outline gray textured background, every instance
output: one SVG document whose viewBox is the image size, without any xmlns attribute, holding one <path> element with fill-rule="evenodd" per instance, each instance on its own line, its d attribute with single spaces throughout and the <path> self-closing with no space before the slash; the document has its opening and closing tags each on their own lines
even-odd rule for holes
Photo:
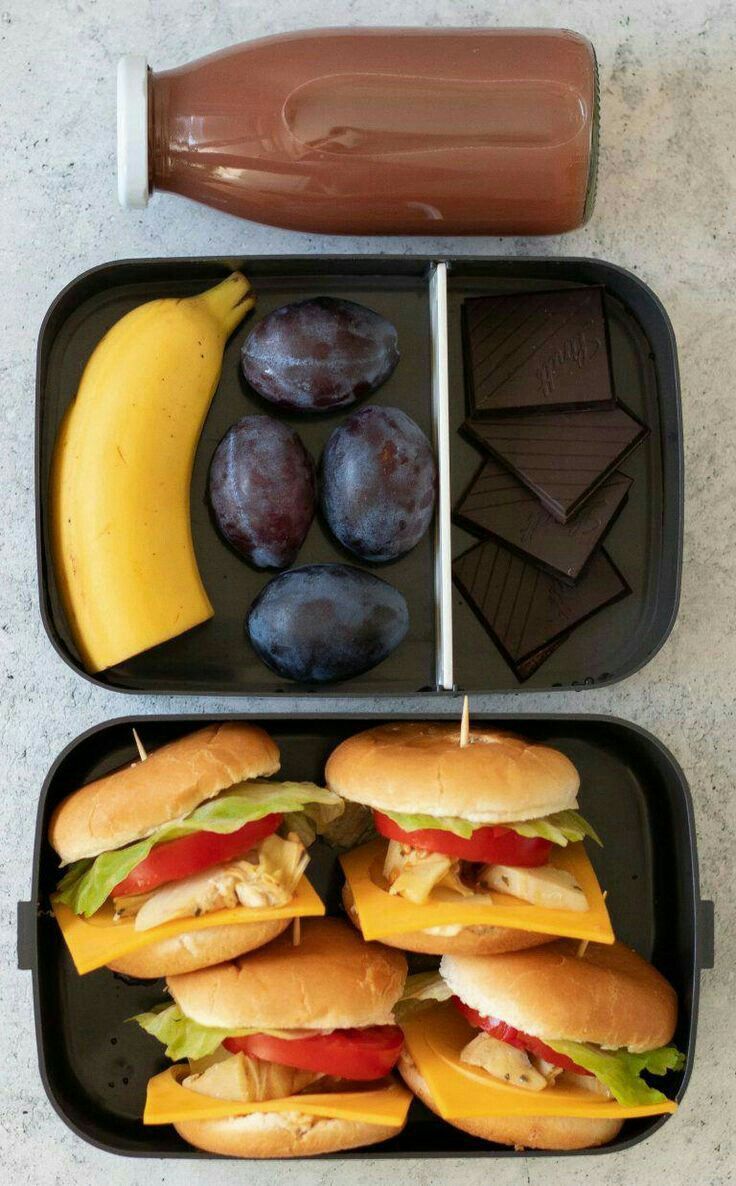
<svg viewBox="0 0 736 1186">
<path fill-rule="evenodd" d="M 686 436 L 687 502 L 683 596 L 678 622 L 666 647 L 644 671 L 617 687 L 592 692 L 477 700 L 482 709 L 607 712 L 626 717 L 654 731 L 670 746 L 689 776 L 695 798 L 704 894 L 717 901 L 717 969 L 704 976 L 697 1064 L 682 1110 L 655 1138 L 627 1154 L 567 1160 L 495 1161 L 237 1166 L 223 1162 L 187 1163 L 184 1173 L 191 1183 L 255 1182 L 366 1183 L 409 1178 L 418 1186 L 443 1180 L 447 1186 L 518 1183 L 582 1183 L 593 1173 L 601 1186 L 632 1182 L 725 1184 L 733 1179 L 734 1095 L 734 715 L 736 644 L 734 605 L 734 402 L 735 221 L 736 13 L 730 0 L 650 0 L 635 5 L 603 0 L 478 3 L 438 0 L 285 0 L 278 6 L 226 0 L 0 0 L 0 186 L 0 374 L 2 429 L 0 469 L 4 516 L 0 581 L 0 677 L 2 684 L 0 831 L 4 841 L 0 934 L 2 946 L 0 1120 L 3 1160 L 11 1182 L 175 1182 L 185 1167 L 112 1158 L 77 1140 L 50 1109 L 37 1073 L 29 975 L 15 971 L 15 902 L 28 895 L 36 800 L 45 772 L 57 752 L 81 730 L 103 719 L 134 712 L 196 710 L 198 702 L 122 697 L 76 678 L 51 649 L 39 621 L 35 584 L 32 471 L 34 352 L 38 326 L 53 295 L 83 268 L 124 256 L 319 252 L 496 253 L 594 255 L 633 269 L 659 293 L 672 317 L 679 342 Z M 117 208 L 114 181 L 114 72 L 120 51 L 147 52 L 154 67 L 169 67 L 238 40 L 292 28 L 333 24 L 516 24 L 567 25 L 589 35 L 596 44 L 602 69 L 603 126 L 598 207 L 591 226 L 557 241 L 324 239 L 257 227 L 163 196 L 139 214 Z"/>
</svg>

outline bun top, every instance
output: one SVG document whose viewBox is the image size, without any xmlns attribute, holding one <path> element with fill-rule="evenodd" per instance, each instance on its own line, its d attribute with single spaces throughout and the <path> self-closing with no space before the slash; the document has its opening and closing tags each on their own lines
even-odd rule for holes
<svg viewBox="0 0 736 1186">
<path fill-rule="evenodd" d="M 261 727 L 239 722 L 228 722 L 208 726 L 165 745 L 151 753 L 145 761 L 137 761 L 83 787 L 66 798 L 54 811 L 49 827 L 49 840 L 64 863 L 115 849 L 145 837 L 164 824 L 188 815 L 201 803 L 241 781 L 274 774 L 280 767 L 279 749 Z"/>
<path fill-rule="evenodd" d="M 503 1020 L 522 1031 L 545 1040 L 564 1039 L 639 1052 L 654 1049 L 671 1041 L 677 1020 L 677 997 L 672 987 L 651 964 L 623 944 L 590 944 L 580 958 L 578 941 L 559 940 L 542 947 L 493 956 L 443 956 L 439 972 L 457 997 L 481 1014 Z"/>
<path fill-rule="evenodd" d="M 326 768 L 326 784 L 344 797 L 380 810 L 460 817 L 478 823 L 499 823 L 533 818 L 576 806 L 580 779 L 575 767 L 562 752 L 491 728 L 471 728 L 468 746 L 459 747 L 459 724 L 404 722 L 382 725 L 346 739 L 329 757 Z"/>
<path fill-rule="evenodd" d="M 408 966 L 402 953 L 374 942 L 366 943 L 350 925 L 335 918 L 303 919 L 300 944 L 294 947 L 291 928 L 265 947 L 217 966 L 167 978 L 167 986 L 184 1015 L 201 1024 L 225 1029 L 247 1027 L 270 1029 L 331 1029 L 393 1024 L 393 1008 L 403 991 Z"/>
</svg>

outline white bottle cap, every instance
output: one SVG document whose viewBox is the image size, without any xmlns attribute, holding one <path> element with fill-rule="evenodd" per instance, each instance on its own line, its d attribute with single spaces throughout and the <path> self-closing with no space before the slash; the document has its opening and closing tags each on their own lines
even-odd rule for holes
<svg viewBox="0 0 736 1186">
<path fill-rule="evenodd" d="M 119 59 L 117 75 L 117 137 L 118 195 L 121 206 L 125 208 L 141 208 L 147 205 L 150 193 L 149 184 L 148 105 L 148 65 L 145 56 L 128 54 Z"/>
</svg>

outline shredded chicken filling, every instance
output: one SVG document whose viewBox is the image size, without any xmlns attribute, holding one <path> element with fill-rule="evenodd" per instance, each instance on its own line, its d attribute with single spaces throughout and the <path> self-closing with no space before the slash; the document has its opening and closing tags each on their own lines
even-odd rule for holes
<svg viewBox="0 0 736 1186">
<path fill-rule="evenodd" d="M 348 1081 L 326 1073 L 300 1069 L 274 1063 L 239 1052 L 231 1055 L 221 1044 L 212 1054 L 197 1060 L 189 1059 L 189 1074 L 182 1079 L 182 1086 L 207 1096 L 242 1102 L 260 1102 L 273 1099 L 281 1099 L 307 1091 L 321 1094 L 345 1090 Z M 303 1032 L 318 1033 L 331 1031 L 294 1031 L 294 1037 Z"/>
<path fill-rule="evenodd" d="M 218 910 L 244 906 L 253 908 L 284 905 L 290 901 L 308 863 L 309 857 L 300 839 L 293 832 L 285 840 L 274 833 L 261 841 L 244 858 L 212 867 L 202 872 L 165 885 L 148 894 L 115 899 L 115 919 L 135 917 L 135 930 L 144 931 L 176 919 L 195 917 Z"/>
<path fill-rule="evenodd" d="M 540 1057 L 533 1055 L 481 1031 L 460 1052 L 460 1061 L 481 1069 L 494 1078 L 519 1088 L 531 1091 L 540 1091 L 557 1083 L 585 1090 L 608 1099 L 612 1098 L 610 1090 L 593 1075 L 581 1075 L 561 1068 Z"/>
<path fill-rule="evenodd" d="M 542 907 L 586 911 L 589 905 L 583 889 L 569 872 L 549 865 L 528 868 L 468 862 L 439 853 L 414 848 L 400 841 L 389 840 L 383 870 L 390 894 L 401 896 L 415 904 L 424 904 L 435 889 L 444 889 L 464 897 L 483 893 L 487 898 L 489 889 L 504 893 Z"/>
<path fill-rule="evenodd" d="M 258 1102 L 287 1097 L 301 1092 L 324 1077 L 321 1073 L 289 1067 L 252 1057 L 243 1053 L 231 1054 L 220 1047 L 209 1059 L 190 1064 L 190 1074 L 183 1079 L 182 1084 L 186 1088 L 211 1097 L 244 1102 Z M 204 1062 L 208 1064 L 202 1069 L 193 1069 Z"/>
</svg>

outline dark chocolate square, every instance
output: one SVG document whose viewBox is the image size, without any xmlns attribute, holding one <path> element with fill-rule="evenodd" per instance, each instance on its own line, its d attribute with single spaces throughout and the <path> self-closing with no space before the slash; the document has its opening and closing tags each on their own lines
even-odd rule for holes
<svg viewBox="0 0 736 1186">
<path fill-rule="evenodd" d="M 471 416 L 534 409 L 556 410 L 614 404 L 606 321 L 603 305 L 603 291 L 600 287 L 489 296 L 465 300 L 462 313 L 467 393 Z"/>
<path fill-rule="evenodd" d="M 497 458 L 537 495 L 549 512 L 560 522 L 565 523 L 578 511 L 593 492 L 645 438 L 650 430 L 619 403 L 610 409 L 488 417 L 468 419 L 462 428 L 479 445 Z"/>
<path fill-rule="evenodd" d="M 492 457 L 484 463 L 456 507 L 456 519 L 471 529 L 492 535 L 521 555 L 532 560 L 560 579 L 573 582 L 579 577 L 596 546 L 615 520 L 627 497 L 632 480 L 620 471 L 614 473 L 599 486 L 572 519 L 565 523 L 558 522 L 541 503 L 536 495 Z"/>
<path fill-rule="evenodd" d="M 590 617 L 629 594 L 630 587 L 602 547 L 592 557 L 585 573 L 575 585 L 566 584 L 492 540 L 488 540 L 471 548 L 453 563 L 453 577 L 462 594 L 511 667 L 516 670 L 538 652 L 566 635 Z"/>
<path fill-rule="evenodd" d="M 519 682 L 525 682 L 536 672 L 567 639 L 568 635 L 566 634 L 534 652 L 520 663 L 513 666 L 513 670 Z"/>
</svg>

